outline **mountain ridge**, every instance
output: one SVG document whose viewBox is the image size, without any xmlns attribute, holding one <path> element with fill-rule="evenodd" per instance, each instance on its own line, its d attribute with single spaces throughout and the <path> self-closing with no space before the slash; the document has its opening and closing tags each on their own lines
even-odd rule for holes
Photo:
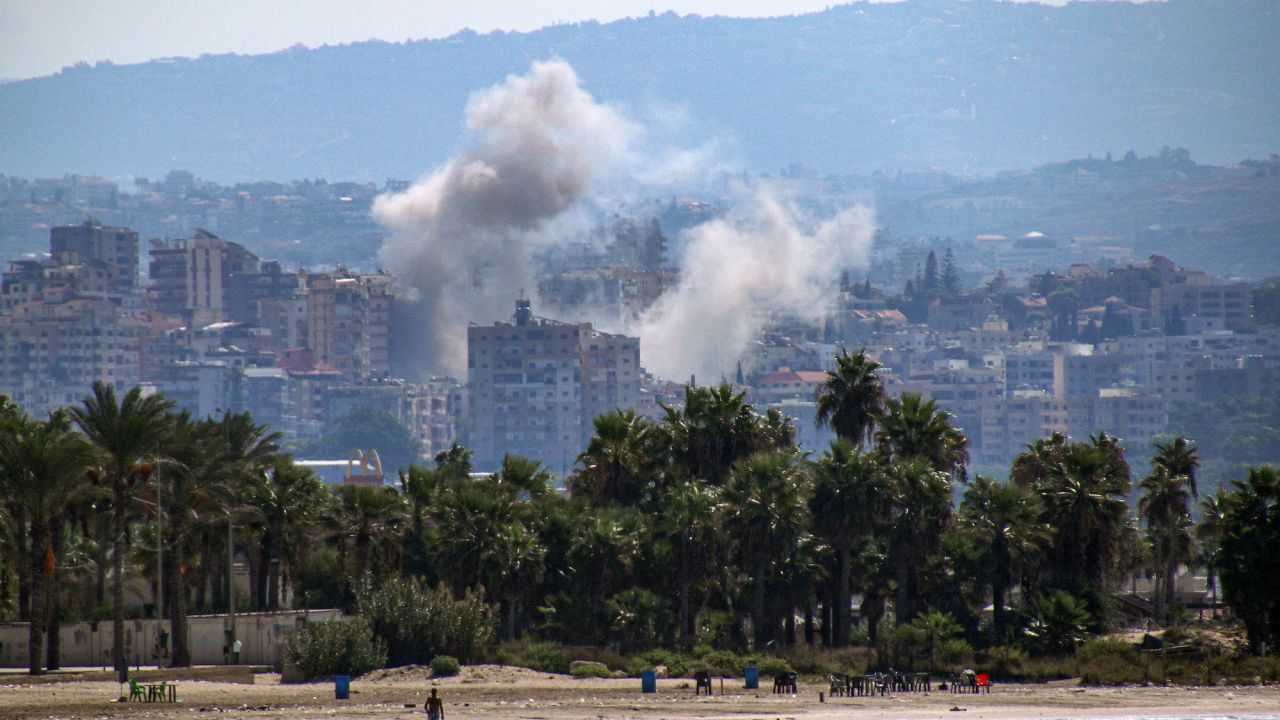
<svg viewBox="0 0 1280 720">
<path fill-rule="evenodd" d="M 590 93 L 642 117 L 648 107 L 674 108 L 688 120 L 674 133 L 682 144 L 724 139 L 748 170 L 772 170 L 796 162 L 834 173 L 935 166 L 955 172 L 989 172 L 1093 153 L 1155 150 L 1163 145 L 1194 147 L 1201 161 L 1228 162 L 1270 154 L 1280 148 L 1280 69 L 1280 4 L 1253 0 L 1172 0 L 1166 3 L 1074 3 L 1061 7 L 976 0 L 968 3 L 911 0 L 894 4 L 853 3 L 806 15 L 751 19 L 664 14 L 613 21 L 555 25 L 532 32 L 459 33 L 447 38 L 396 43 L 376 40 L 310 49 L 297 47 L 264 55 L 211 55 L 127 65 L 74 66 L 55 75 L 0 84 L 0 135 L 15 140 L 0 144 L 0 172 L 41 177 L 71 171 L 156 177 L 175 167 L 191 167 L 210 179 L 337 177 L 366 180 L 413 177 L 444 161 L 464 144 L 463 109 L 470 93 L 551 56 L 571 62 Z"/>
</svg>

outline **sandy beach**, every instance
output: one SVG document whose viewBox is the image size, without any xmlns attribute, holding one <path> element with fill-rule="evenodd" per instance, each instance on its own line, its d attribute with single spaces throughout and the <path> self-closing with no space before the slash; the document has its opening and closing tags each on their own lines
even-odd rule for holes
<svg viewBox="0 0 1280 720">
<path fill-rule="evenodd" d="M 423 700 L 434 686 L 446 701 L 446 717 L 515 720 L 701 718 L 957 718 L 969 719 L 1111 717 L 1182 718 L 1217 716 L 1280 716 L 1280 687 L 1078 687 L 1072 683 L 996 685 L 991 695 L 954 695 L 944 692 L 898 694 L 890 697 L 819 698 L 826 686 L 816 683 L 802 684 L 797 697 L 743 690 L 740 679 L 725 679 L 723 694 L 695 699 L 690 679 L 661 679 L 655 694 L 641 694 L 638 679 L 580 680 L 519 668 L 471 665 L 456 677 L 432 680 L 425 669 L 381 671 L 352 682 L 350 701 L 335 701 L 332 682 L 282 686 L 274 674 L 253 675 L 253 684 L 220 680 L 179 680 L 177 704 L 119 703 L 119 684 L 104 680 L 30 681 L 16 673 L 0 676 L 0 718 L 276 718 L 294 720 L 317 718 L 424 718 Z"/>
</svg>

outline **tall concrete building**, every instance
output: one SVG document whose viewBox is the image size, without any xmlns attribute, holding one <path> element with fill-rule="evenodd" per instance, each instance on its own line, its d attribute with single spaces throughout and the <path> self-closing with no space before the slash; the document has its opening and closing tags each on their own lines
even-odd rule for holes
<svg viewBox="0 0 1280 720">
<path fill-rule="evenodd" d="M 597 332 L 590 323 L 573 324 L 533 316 L 529 300 L 519 300 L 512 321 L 468 328 L 468 445 L 474 450 L 477 469 L 496 470 L 506 452 L 539 460 L 551 471 L 567 473 L 593 433 L 592 419 L 599 414 L 640 406 L 639 338 Z"/>
<path fill-rule="evenodd" d="M 365 380 L 386 378 L 390 372 L 390 340 L 389 329 L 394 278 L 387 274 L 356 274 L 341 268 L 332 273 L 310 274 L 301 280 L 299 293 L 304 293 L 306 300 L 306 345 L 314 354 L 315 360 L 338 370 L 349 380 Z"/>
<path fill-rule="evenodd" d="M 127 228 L 104 226 L 96 220 L 87 220 L 79 225 L 56 226 L 51 229 L 50 244 L 51 255 L 60 262 L 77 264 L 89 261 L 98 261 L 110 267 L 113 273 L 112 282 L 117 289 L 128 292 L 137 287 L 139 266 L 139 249 L 138 232 Z"/>
<path fill-rule="evenodd" d="M 226 321 L 257 322 L 256 308 L 245 302 L 249 289 L 260 272 L 260 258 L 239 244 L 226 240 L 204 230 L 197 230 L 193 238 L 176 240 L 153 240 L 149 269 L 150 281 L 149 292 L 153 311 L 181 318 L 194 325 Z M 292 279 L 285 275 L 279 286 L 283 292 L 292 287 Z M 239 317 L 233 317 L 232 308 L 239 308 Z"/>
<path fill-rule="evenodd" d="M 0 392 L 8 395 L 27 412 L 38 417 L 51 410 L 81 401 L 88 393 L 94 380 L 102 380 L 123 391 L 140 381 L 140 329 L 135 321 L 123 316 L 115 303 L 107 299 L 76 298 L 54 302 L 29 302 L 16 306 L 12 312 L 0 316 Z"/>
</svg>

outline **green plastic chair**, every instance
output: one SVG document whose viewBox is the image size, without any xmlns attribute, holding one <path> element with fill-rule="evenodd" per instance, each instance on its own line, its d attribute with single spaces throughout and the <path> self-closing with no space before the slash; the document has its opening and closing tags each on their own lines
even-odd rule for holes
<svg viewBox="0 0 1280 720">
<path fill-rule="evenodd" d="M 129 701 L 146 701 L 147 699 L 143 689 L 135 679 L 129 679 L 130 690 Z"/>
</svg>

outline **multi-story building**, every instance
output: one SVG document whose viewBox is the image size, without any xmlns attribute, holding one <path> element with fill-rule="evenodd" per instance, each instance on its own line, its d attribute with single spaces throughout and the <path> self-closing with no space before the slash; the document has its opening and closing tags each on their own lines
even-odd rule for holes
<svg viewBox="0 0 1280 720">
<path fill-rule="evenodd" d="M 1164 398 L 1152 392 L 1130 388 L 1101 388 L 1095 395 L 1076 398 L 1068 402 L 1068 435 L 1082 439 L 1103 431 L 1121 439 L 1127 448 L 1140 453 L 1147 449 L 1154 438 L 1166 428 L 1168 419 Z"/>
<path fill-rule="evenodd" d="M 151 305 L 154 311 L 184 319 L 188 324 L 199 325 L 230 320 L 257 323 L 256 308 L 249 302 L 255 298 L 247 291 L 261 271 L 259 258 L 240 244 L 223 239 L 205 230 L 198 230 L 193 238 L 176 240 L 153 240 L 149 269 Z M 286 291 L 293 286 L 288 279 L 281 287 Z"/>
<path fill-rule="evenodd" d="M 1251 315 L 1250 302 L 1250 288 L 1247 284 L 1183 284 L 1152 288 L 1150 303 L 1152 315 L 1159 322 L 1186 322 L 1193 319 L 1200 330 L 1239 330 L 1246 325 Z"/>
<path fill-rule="evenodd" d="M 1020 348 L 1004 355 L 1004 364 L 1006 394 L 1010 395 L 1019 390 L 1033 390 L 1045 392 L 1060 398 L 1063 393 L 1063 371 L 1064 355 L 1049 348 Z"/>
<path fill-rule="evenodd" d="M 140 329 L 135 320 L 124 317 L 115 303 L 108 299 L 76 298 L 52 302 L 31 302 L 20 304 L 0 318 L 0 390 L 35 417 L 57 408 L 77 403 L 85 397 L 94 381 L 102 380 L 122 391 L 139 382 L 140 369 Z"/>
<path fill-rule="evenodd" d="M 1066 355 L 1063 360 L 1063 396 L 1067 399 L 1094 395 L 1099 388 L 1118 387 L 1134 380 L 1134 372 L 1131 364 L 1126 357 L 1106 354 L 1091 353 Z"/>
<path fill-rule="evenodd" d="M 529 301 L 520 300 L 513 321 L 468 328 L 468 444 L 475 452 L 476 466 L 483 471 L 497 469 L 505 452 L 535 458 L 553 471 L 566 473 L 593 433 L 592 419 L 597 415 L 619 409 L 634 408 L 640 404 L 639 339 L 599 332 L 588 323 L 572 324 L 534 316 Z"/>
<path fill-rule="evenodd" d="M 976 465 L 983 467 L 1005 467 L 1032 442 L 1056 432 L 1066 432 L 1068 428 L 1068 404 L 1042 390 L 1017 390 L 1008 397 L 989 398 L 981 402 L 981 442 L 971 448 L 971 458 Z"/>
<path fill-rule="evenodd" d="M 306 346 L 313 352 L 316 361 L 337 369 L 348 379 L 362 381 L 387 377 L 390 372 L 390 323 L 393 276 L 386 274 L 355 274 L 340 268 L 335 273 L 319 273 L 307 275 L 299 281 L 306 299 Z"/>
<path fill-rule="evenodd" d="M 105 226 L 94 220 L 87 220 L 81 224 L 52 227 L 50 237 L 50 251 L 52 256 L 69 258 L 69 262 L 76 264 L 87 261 L 98 261 L 112 269 L 112 286 L 122 291 L 130 291 L 138 285 L 139 253 L 138 232 L 126 228 Z"/>
</svg>

